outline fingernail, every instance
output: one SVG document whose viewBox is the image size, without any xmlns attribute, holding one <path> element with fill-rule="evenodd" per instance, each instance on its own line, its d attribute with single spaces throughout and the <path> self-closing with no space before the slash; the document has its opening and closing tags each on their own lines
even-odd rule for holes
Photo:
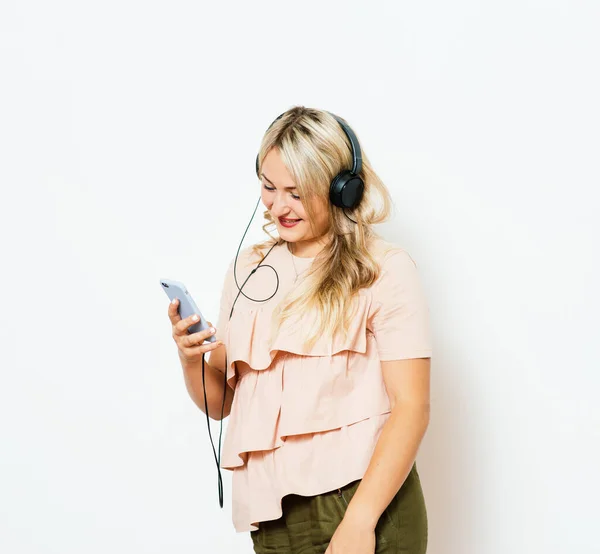
<svg viewBox="0 0 600 554">
<path fill-rule="evenodd" d="M 192 316 L 192 320 L 197 321 L 199 318 L 197 314 L 195 314 Z"/>
<path fill-rule="evenodd" d="M 210 327 L 209 329 L 210 333 L 215 333 L 215 329 L 214 327 Z"/>
<path fill-rule="evenodd" d="M 177 302 L 177 298 L 173 298 L 171 302 L 173 304 L 175 304 Z"/>
</svg>

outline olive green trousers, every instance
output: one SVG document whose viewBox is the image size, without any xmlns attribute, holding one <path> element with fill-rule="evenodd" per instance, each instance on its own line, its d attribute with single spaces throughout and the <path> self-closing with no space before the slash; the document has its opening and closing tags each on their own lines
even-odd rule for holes
<svg viewBox="0 0 600 554">
<path fill-rule="evenodd" d="M 258 530 L 250 532 L 255 552 L 259 554 L 273 553 L 284 554 L 323 554 L 343 517 L 347 507 L 360 483 L 360 479 L 341 488 L 314 496 L 306 497 L 294 494 L 286 495 L 282 500 L 282 517 L 276 520 L 260 522 Z M 375 528 L 376 542 L 375 554 L 426 554 L 428 531 L 427 513 L 420 480 L 415 463 L 403 485 L 382 514 Z"/>
</svg>

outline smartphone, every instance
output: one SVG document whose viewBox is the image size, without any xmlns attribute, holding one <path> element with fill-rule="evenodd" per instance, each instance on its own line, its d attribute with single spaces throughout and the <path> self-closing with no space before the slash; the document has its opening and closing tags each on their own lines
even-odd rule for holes
<svg viewBox="0 0 600 554">
<path fill-rule="evenodd" d="M 207 329 L 209 326 L 184 284 L 178 281 L 167 279 L 161 279 L 160 284 L 170 300 L 177 298 L 179 299 L 178 311 L 182 319 L 184 319 L 194 314 L 199 315 L 199 321 L 188 328 L 188 333 L 195 333 Z M 216 336 L 213 334 L 206 341 L 213 343 L 216 341 Z"/>
</svg>

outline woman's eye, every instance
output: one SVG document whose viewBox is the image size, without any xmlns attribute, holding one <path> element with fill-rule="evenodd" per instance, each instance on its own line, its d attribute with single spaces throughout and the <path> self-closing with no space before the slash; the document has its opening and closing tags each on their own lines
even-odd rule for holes
<svg viewBox="0 0 600 554">
<path fill-rule="evenodd" d="M 264 189 L 268 190 L 269 191 L 273 191 L 276 189 L 268 187 L 266 184 L 263 184 Z M 296 200 L 300 200 L 300 197 L 291 193 L 293 199 L 294 198 Z"/>
</svg>

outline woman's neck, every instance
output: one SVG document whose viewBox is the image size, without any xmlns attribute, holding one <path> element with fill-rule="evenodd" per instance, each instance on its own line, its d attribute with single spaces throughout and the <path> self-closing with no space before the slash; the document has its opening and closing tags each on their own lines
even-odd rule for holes
<svg viewBox="0 0 600 554">
<path fill-rule="evenodd" d="M 321 241 L 295 241 L 293 242 L 288 242 L 288 248 L 293 255 L 302 258 L 312 258 L 316 257 L 321 250 L 325 247 L 325 243 Z"/>
</svg>

